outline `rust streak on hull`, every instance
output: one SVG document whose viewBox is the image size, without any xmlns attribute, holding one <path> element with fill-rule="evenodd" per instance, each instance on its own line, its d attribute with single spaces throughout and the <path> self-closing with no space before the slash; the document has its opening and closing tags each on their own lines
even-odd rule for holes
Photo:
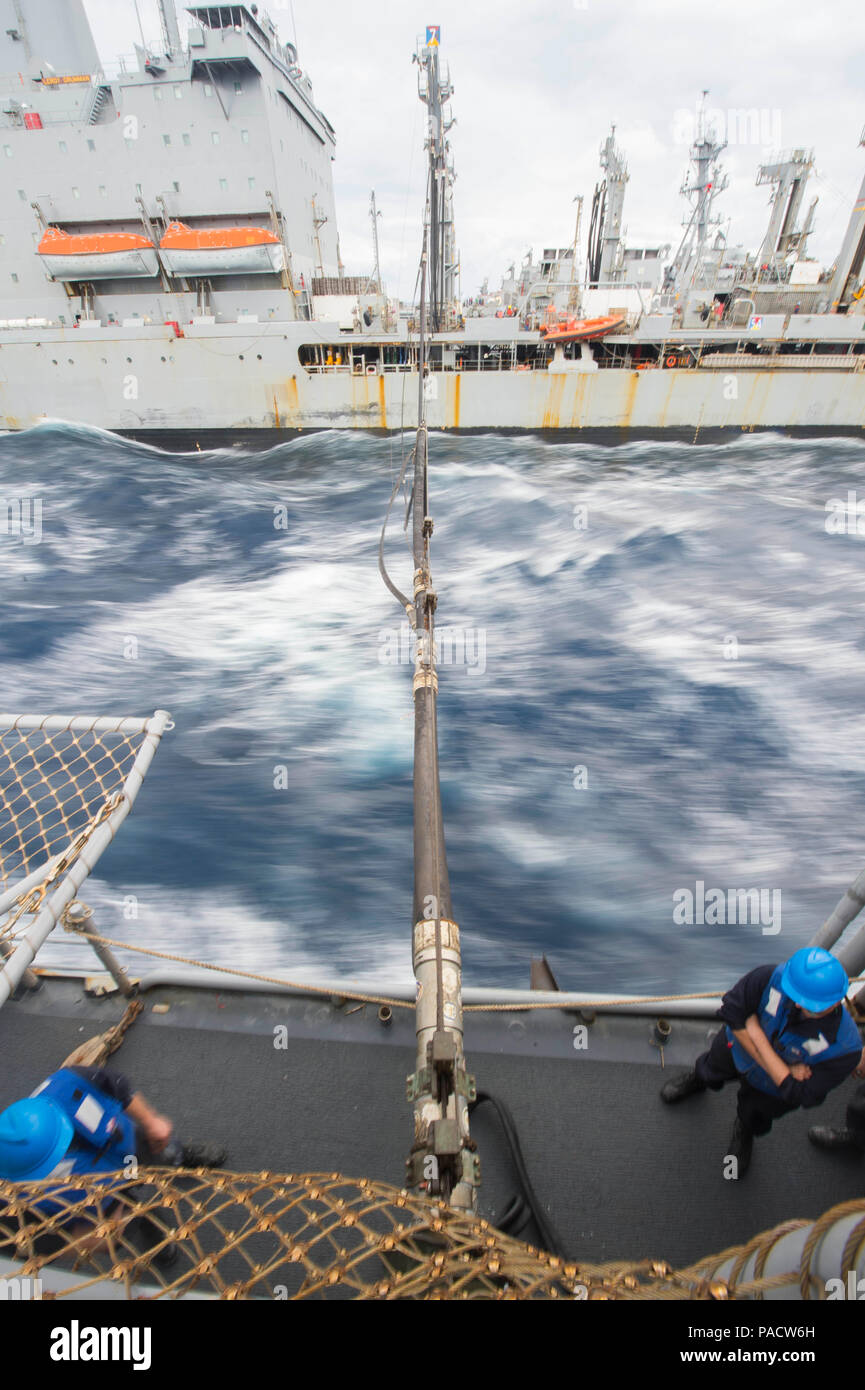
<svg viewBox="0 0 865 1390">
<path fill-rule="evenodd" d="M 561 406 L 565 383 L 565 378 L 562 373 L 551 378 L 547 402 L 542 421 L 542 429 L 558 429 L 559 425 Z"/>
<path fill-rule="evenodd" d="M 622 418 L 620 423 L 622 428 L 630 429 L 640 374 L 636 369 L 629 373 Z"/>
</svg>

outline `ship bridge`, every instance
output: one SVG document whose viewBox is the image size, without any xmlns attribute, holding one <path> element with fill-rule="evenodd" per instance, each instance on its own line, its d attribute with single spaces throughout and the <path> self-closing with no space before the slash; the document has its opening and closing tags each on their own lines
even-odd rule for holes
<svg viewBox="0 0 865 1390">
<path fill-rule="evenodd" d="M 192 77 L 213 81 L 215 71 L 233 77 L 254 73 L 260 76 L 262 69 L 256 60 L 259 56 L 265 68 L 271 63 L 281 78 L 289 80 L 291 95 L 281 90 L 280 95 L 287 104 L 293 107 L 322 144 L 336 135 L 333 128 L 314 103 L 310 78 L 297 63 L 297 51 L 293 44 L 281 42 L 275 27 L 267 17 L 258 18 L 256 5 L 228 5 L 188 7 L 187 11 L 201 28 L 190 29 L 188 38 Z"/>
</svg>

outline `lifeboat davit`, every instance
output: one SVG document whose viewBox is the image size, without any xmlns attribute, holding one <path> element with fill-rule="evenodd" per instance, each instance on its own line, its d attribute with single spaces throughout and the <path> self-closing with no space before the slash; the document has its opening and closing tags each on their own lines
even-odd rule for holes
<svg viewBox="0 0 865 1390">
<path fill-rule="evenodd" d="M 550 321 L 542 327 L 541 334 L 545 341 L 560 343 L 583 341 L 602 337 L 613 332 L 625 324 L 626 320 L 625 315 L 609 315 L 587 319 L 565 318 Z"/>
<path fill-rule="evenodd" d="M 136 233 L 113 233 L 69 234 L 55 227 L 47 227 L 39 243 L 37 253 L 52 276 L 58 280 L 90 280 L 106 278 L 152 277 L 158 273 L 158 258 L 153 242 L 144 236 Z"/>
<path fill-rule="evenodd" d="M 169 224 L 159 243 L 160 256 L 167 271 L 174 276 L 207 276 L 246 273 L 280 273 L 285 265 L 283 244 L 272 232 L 256 226 L 238 226 L 213 229 L 193 229 L 177 220 Z"/>
</svg>

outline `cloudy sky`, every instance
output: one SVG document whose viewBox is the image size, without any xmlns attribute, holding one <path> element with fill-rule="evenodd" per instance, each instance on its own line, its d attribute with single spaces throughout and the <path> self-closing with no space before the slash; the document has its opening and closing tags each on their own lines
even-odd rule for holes
<svg viewBox="0 0 865 1390">
<path fill-rule="evenodd" d="M 343 259 L 349 272 L 366 272 L 372 264 L 369 194 L 374 187 L 379 208 L 382 267 L 390 291 L 410 296 L 415 278 L 424 187 L 423 118 L 411 56 L 427 22 L 441 25 L 442 53 L 454 83 L 452 149 L 457 171 L 455 210 L 464 294 L 473 293 L 487 274 L 496 286 L 501 273 L 531 247 L 567 245 L 574 239 L 575 195 L 586 195 L 583 244 L 601 143 L 613 121 L 631 172 L 625 207 L 626 236 L 632 245 L 678 242 L 684 205 L 678 194 L 687 165 L 687 146 L 703 88 L 729 145 L 722 158 L 730 186 L 716 203 L 732 243 L 756 248 L 766 227 L 769 188 L 755 186 L 756 167 L 778 149 L 814 148 L 816 163 L 806 199 L 819 195 L 811 255 L 832 262 L 865 171 L 865 150 L 857 146 L 865 121 L 865 5 L 855 0 L 728 0 L 720 8 L 699 0 L 428 0 L 326 0 L 260 0 L 286 39 L 296 39 L 301 64 L 313 82 L 315 99 L 337 131 L 335 182 Z M 133 0 L 85 0 L 102 60 L 130 51 L 139 33 Z M 147 40 L 160 34 L 156 0 L 137 0 Z"/>
</svg>

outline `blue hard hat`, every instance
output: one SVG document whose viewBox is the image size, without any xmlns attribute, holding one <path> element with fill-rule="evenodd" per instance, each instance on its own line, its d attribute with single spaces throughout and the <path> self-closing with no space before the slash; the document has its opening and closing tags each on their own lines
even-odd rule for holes
<svg viewBox="0 0 865 1390">
<path fill-rule="evenodd" d="M 15 1102 L 0 1113 L 0 1177 L 14 1182 L 40 1179 L 50 1174 L 66 1153 L 74 1135 L 74 1127 L 70 1119 L 60 1107 L 47 1098 L 37 1097 Z"/>
<path fill-rule="evenodd" d="M 822 948 L 807 947 L 799 950 L 786 962 L 781 979 L 781 988 L 788 997 L 808 1011 L 819 1013 L 839 1003 L 846 995 L 849 985 L 848 975 L 838 958 Z"/>
</svg>

